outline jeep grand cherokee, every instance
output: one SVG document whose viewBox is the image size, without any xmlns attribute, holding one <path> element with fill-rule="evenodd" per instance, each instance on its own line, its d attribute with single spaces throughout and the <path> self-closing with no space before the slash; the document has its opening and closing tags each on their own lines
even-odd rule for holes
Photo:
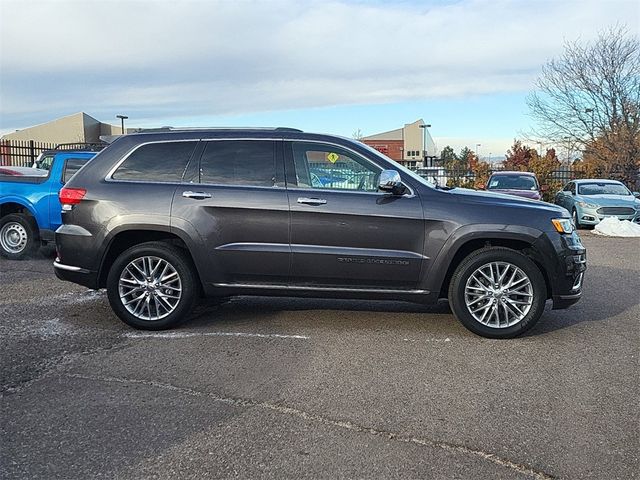
<svg viewBox="0 0 640 480">
<path fill-rule="evenodd" d="M 191 130 L 133 134 L 119 138 L 99 154 L 100 160 L 89 163 L 60 191 L 64 223 L 56 232 L 58 256 L 54 264 L 57 277 L 95 289 L 106 287 L 110 304 L 117 315 L 131 327 L 155 330 L 173 327 L 186 318 L 199 296 L 263 295 L 385 299 L 432 303 L 447 297 L 455 315 L 470 331 L 491 338 L 511 338 L 529 329 L 538 321 L 549 298 L 555 308 L 565 308 L 579 300 L 587 254 L 565 209 L 546 203 L 497 194 L 460 189 L 447 189 L 433 185 L 368 146 L 349 139 L 285 128 Z"/>
</svg>

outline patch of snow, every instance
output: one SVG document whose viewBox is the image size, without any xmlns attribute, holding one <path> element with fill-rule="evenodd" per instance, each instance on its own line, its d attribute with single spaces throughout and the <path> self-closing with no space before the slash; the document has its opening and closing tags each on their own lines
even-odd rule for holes
<svg viewBox="0 0 640 480">
<path fill-rule="evenodd" d="M 605 236 L 620 237 L 640 237 L 640 225 L 627 220 L 620 220 L 616 217 L 607 217 L 594 227 L 594 233 Z"/>
</svg>

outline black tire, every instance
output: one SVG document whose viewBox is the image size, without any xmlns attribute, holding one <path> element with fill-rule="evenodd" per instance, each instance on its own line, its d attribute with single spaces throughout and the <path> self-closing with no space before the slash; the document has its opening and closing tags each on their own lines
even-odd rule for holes
<svg viewBox="0 0 640 480">
<path fill-rule="evenodd" d="M 577 210 L 574 208 L 573 207 L 572 214 L 572 219 L 574 223 L 576 229 L 580 229 L 584 226 L 580 223 L 577 213 Z"/>
<path fill-rule="evenodd" d="M 547 290 L 545 280 L 538 266 L 527 256 L 515 250 L 502 247 L 488 247 L 473 252 L 462 261 L 455 271 L 450 282 L 448 296 L 451 308 L 457 319 L 470 331 L 484 337 L 498 339 L 513 338 L 525 332 L 534 326 L 540 318 L 544 310 L 547 297 Z M 529 279 L 532 289 L 532 301 L 529 310 L 518 323 L 500 328 L 488 326 L 475 319 L 465 301 L 465 289 L 469 278 L 477 269 L 491 262 L 506 262 L 519 268 Z"/>
<path fill-rule="evenodd" d="M 20 260 L 35 252 L 39 245 L 39 240 L 37 227 L 33 219 L 28 215 L 16 213 L 7 215 L 0 219 L 0 255 L 6 258 L 14 260 Z"/>
<path fill-rule="evenodd" d="M 187 319 L 198 297 L 201 286 L 195 267 L 188 255 L 181 249 L 162 242 L 147 242 L 130 248 L 119 255 L 110 268 L 107 279 L 107 293 L 110 304 L 113 310 L 122 321 L 134 328 L 146 330 L 162 330 L 175 327 Z M 174 269 L 178 276 L 181 289 L 180 297 L 172 311 L 162 318 L 158 319 L 145 319 L 135 315 L 127 309 L 121 296 L 120 279 L 128 265 L 133 261 L 144 257 L 151 257 L 165 261 Z M 148 316 L 152 316 L 152 312 L 148 310 Z M 144 287 L 135 287 L 141 289 L 144 294 Z M 144 309 L 139 315 L 144 315 Z"/>
</svg>

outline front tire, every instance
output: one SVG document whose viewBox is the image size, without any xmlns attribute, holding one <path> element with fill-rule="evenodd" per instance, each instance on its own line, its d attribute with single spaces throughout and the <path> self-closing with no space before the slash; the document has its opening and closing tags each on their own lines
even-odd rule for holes
<svg viewBox="0 0 640 480">
<path fill-rule="evenodd" d="M 449 288 L 449 301 L 456 318 L 469 330 L 483 337 L 500 339 L 516 337 L 533 327 L 538 321 L 544 310 L 547 296 L 546 283 L 538 266 L 527 256 L 517 251 L 501 247 L 488 247 L 473 252 L 461 262 L 454 272 Z"/>
<path fill-rule="evenodd" d="M 18 260 L 22 259 L 35 251 L 39 245 L 37 234 L 37 228 L 31 218 L 23 214 L 9 214 L 0 219 L 0 255 L 13 260 Z"/>
<path fill-rule="evenodd" d="M 162 242 L 148 242 L 129 248 L 116 259 L 109 272 L 107 280 L 107 294 L 111 307 L 121 320 L 134 328 L 148 330 L 160 330 L 172 328 L 183 322 L 191 312 L 199 292 L 199 280 L 191 260 L 183 250 Z"/>
<path fill-rule="evenodd" d="M 577 212 L 578 211 L 574 208 L 572 211 L 572 219 L 576 229 L 578 229 L 582 228 L 582 224 L 580 223 L 579 218 Z"/>
</svg>

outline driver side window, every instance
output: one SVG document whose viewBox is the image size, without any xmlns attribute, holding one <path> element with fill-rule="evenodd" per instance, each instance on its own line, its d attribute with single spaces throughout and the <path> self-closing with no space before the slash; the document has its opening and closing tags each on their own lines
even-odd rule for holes
<svg viewBox="0 0 640 480">
<path fill-rule="evenodd" d="M 298 188 L 306 188 L 374 192 L 378 191 L 378 181 L 381 169 L 361 157 L 350 152 L 334 146 L 311 143 L 293 142 L 293 152 Z"/>
</svg>

